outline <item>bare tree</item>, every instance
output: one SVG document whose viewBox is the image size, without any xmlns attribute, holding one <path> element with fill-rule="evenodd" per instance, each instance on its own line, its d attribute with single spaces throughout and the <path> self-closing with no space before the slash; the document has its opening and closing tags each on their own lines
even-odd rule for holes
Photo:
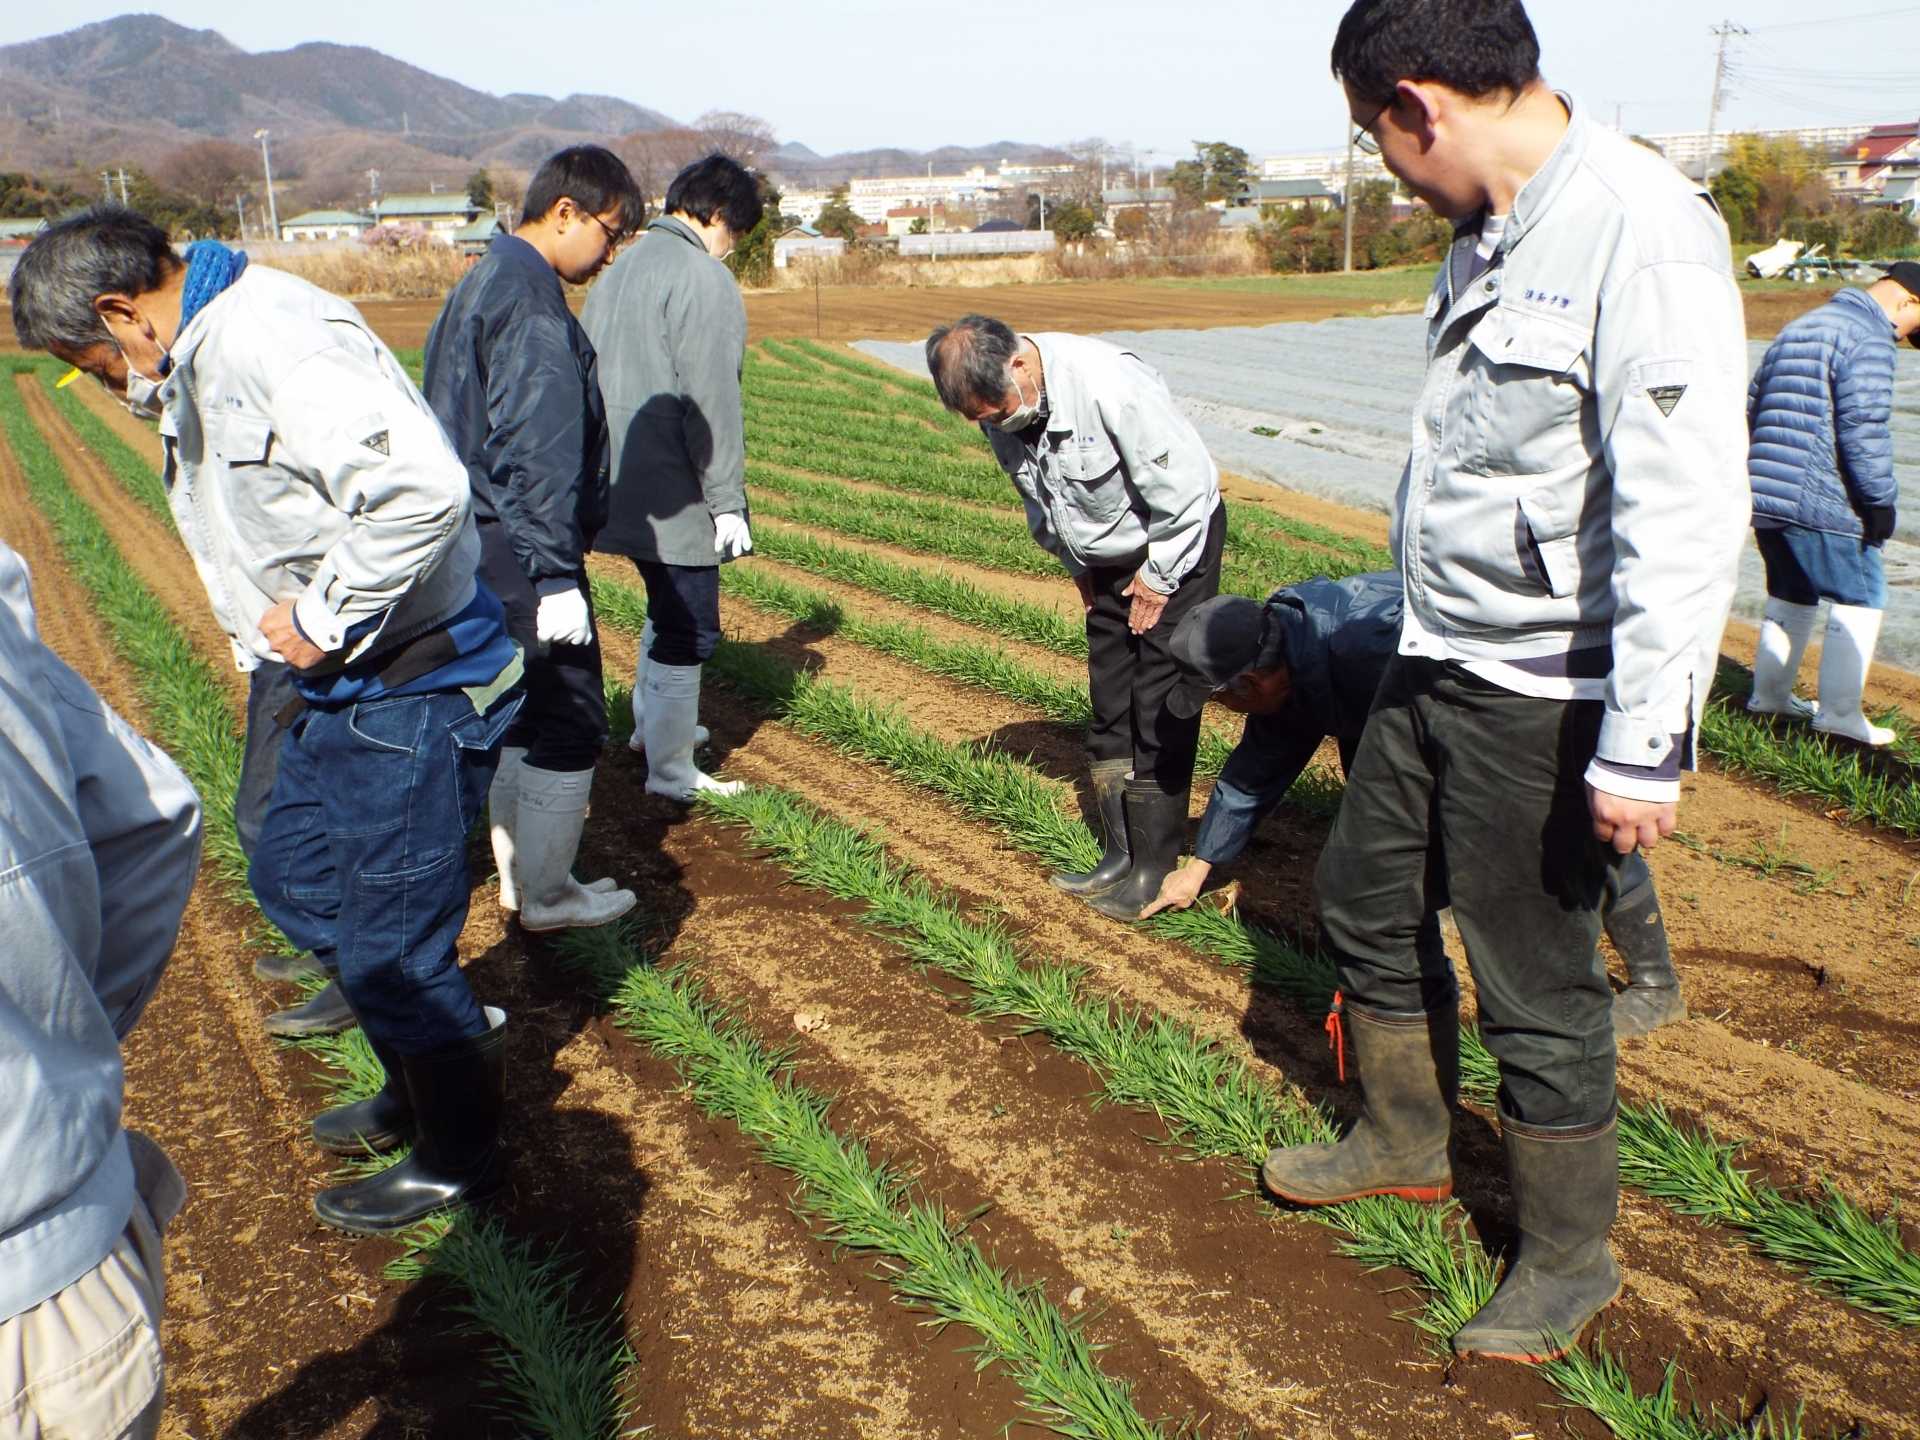
<svg viewBox="0 0 1920 1440">
<path fill-rule="evenodd" d="M 748 168 L 757 168 L 762 157 L 777 145 L 777 136 L 772 126 L 759 117 L 733 111 L 709 111 L 695 119 L 694 128 L 705 137 L 710 151 L 726 154 Z"/>
<path fill-rule="evenodd" d="M 613 142 L 610 148 L 628 165 L 649 205 L 658 209 L 672 180 L 683 167 L 714 150 L 710 137 L 698 129 L 677 128 L 668 130 L 635 132 Z"/>
<path fill-rule="evenodd" d="M 167 156 L 158 168 L 158 177 L 167 187 L 181 192 L 206 205 L 226 207 L 231 205 L 236 192 L 250 188 L 260 177 L 258 152 L 249 147 L 216 139 L 209 139 L 184 146 Z"/>
</svg>

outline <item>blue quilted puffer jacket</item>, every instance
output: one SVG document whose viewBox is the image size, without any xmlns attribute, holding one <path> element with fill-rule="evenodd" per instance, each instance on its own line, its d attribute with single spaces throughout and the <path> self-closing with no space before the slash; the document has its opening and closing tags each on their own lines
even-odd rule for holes
<svg viewBox="0 0 1920 1440">
<path fill-rule="evenodd" d="M 1749 387 L 1749 469 L 1755 520 L 1769 519 L 1840 535 L 1863 536 L 1862 511 L 1897 504 L 1890 421 L 1894 384 L 1895 345 L 1891 320 L 1863 290 L 1845 289 L 1831 301 L 1788 325 L 1766 351 Z"/>
</svg>

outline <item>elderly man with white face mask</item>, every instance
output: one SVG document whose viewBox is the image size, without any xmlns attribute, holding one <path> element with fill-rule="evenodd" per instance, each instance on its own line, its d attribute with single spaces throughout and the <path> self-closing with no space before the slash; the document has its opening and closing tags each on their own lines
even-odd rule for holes
<svg viewBox="0 0 1920 1440">
<path fill-rule="evenodd" d="M 1200 719 L 1170 713 L 1166 701 L 1180 675 L 1169 645 L 1181 615 L 1217 593 L 1226 525 L 1216 467 L 1192 424 L 1178 412 L 1162 377 L 1136 355 L 1097 339 L 1065 334 L 1018 335 L 996 318 L 972 315 L 932 332 L 925 347 L 929 369 L 945 407 L 979 424 L 1020 495 L 1034 539 L 1072 574 L 1085 610 L 1092 717 L 1088 737 L 1092 782 L 1105 836 L 1104 854 L 1093 871 L 1053 876 L 1053 884 L 1115 918 L 1134 921 L 1157 895 L 1182 846 Z"/>
</svg>

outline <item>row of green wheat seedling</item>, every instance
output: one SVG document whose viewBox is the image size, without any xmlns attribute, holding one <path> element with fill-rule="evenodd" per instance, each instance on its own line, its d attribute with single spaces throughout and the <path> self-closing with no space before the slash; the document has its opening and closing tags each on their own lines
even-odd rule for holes
<svg viewBox="0 0 1920 1440">
<path fill-rule="evenodd" d="M 1100 1100 L 1156 1115 L 1176 1142 L 1197 1157 L 1224 1158 L 1252 1168 L 1273 1145 L 1327 1142 L 1335 1133 L 1327 1116 L 1291 1091 L 1274 1091 L 1240 1061 L 1178 1021 L 1088 991 L 1082 969 L 1023 955 L 1001 922 L 976 920 L 893 859 L 876 839 L 822 815 L 797 797 L 777 790 L 751 789 L 740 795 L 709 800 L 711 809 L 746 832 L 800 883 L 865 907 L 867 923 L 891 935 L 912 960 L 968 986 L 974 1018 L 1006 1021 L 1044 1035 L 1061 1051 L 1087 1065 L 1099 1080 Z M 1432 1337 L 1448 1336 L 1484 1303 L 1494 1288 L 1490 1261 L 1463 1234 L 1464 1221 L 1455 1205 L 1423 1206 L 1396 1199 L 1368 1199 L 1315 1211 L 1313 1218 L 1343 1233 L 1340 1250 L 1369 1266 L 1394 1265 L 1416 1276 L 1425 1302 L 1415 1322 Z M 1673 1399 L 1673 1364 L 1664 1386 L 1652 1396 L 1637 1396 L 1623 1369 L 1597 1344 L 1594 1356 L 1578 1350 L 1542 1371 L 1563 1399 L 1588 1408 L 1618 1433 L 1668 1437 L 1701 1437 L 1708 1423 Z M 1798 1429 L 1790 1420 L 1777 1428 L 1788 1435 Z"/>
<path fill-rule="evenodd" d="M 1684 1130 L 1657 1104 L 1621 1106 L 1622 1177 L 1681 1212 L 1724 1224 L 1771 1258 L 1804 1267 L 1814 1279 L 1854 1305 L 1904 1325 L 1920 1324 L 1920 1260 L 1905 1248 L 1893 1217 L 1877 1222 L 1832 1187 L 1818 1204 L 1784 1196 L 1733 1166 L 1738 1146 L 1719 1142 L 1709 1133 Z M 1085 869 L 1097 860 L 1098 841 L 1062 809 L 1062 788 L 1026 762 L 972 745 L 953 745 L 917 729 L 899 711 L 861 701 L 842 688 L 801 674 L 760 651 L 724 645 L 713 669 L 800 730 L 934 792 L 997 830 L 1050 868 Z M 1325 1007 L 1335 986 L 1329 962 L 1213 907 L 1197 907 L 1150 921 L 1158 931 L 1243 969 L 1252 983 L 1286 994 L 1308 1008 Z M 1473 1026 L 1461 1027 L 1463 1091 L 1481 1104 L 1491 1103 L 1498 1082 L 1497 1067 Z M 596 581 L 596 598 L 608 623 L 637 632 L 645 603 L 632 588 Z"/>
<path fill-rule="evenodd" d="M 1098 1440 L 1164 1436 L 1165 1428 L 1140 1416 L 1126 1385 L 1103 1373 L 1081 1328 L 1048 1301 L 1038 1285 L 1019 1283 L 988 1260 L 937 1202 L 915 1197 L 910 1179 L 830 1124 L 830 1100 L 803 1087 L 793 1078 L 789 1053 L 767 1048 L 744 1024 L 707 999 L 685 971 L 661 971 L 649 963 L 619 927 L 570 932 L 561 947 L 568 961 L 586 971 L 612 1008 L 619 1029 L 677 1065 L 702 1111 L 734 1122 L 768 1162 L 796 1177 L 796 1206 L 820 1225 L 822 1240 L 880 1258 L 884 1276 L 900 1299 L 937 1317 L 938 1323 L 962 1323 L 980 1335 L 983 1357 L 1005 1365 L 1037 1421 L 1063 1435 Z"/>
<path fill-rule="evenodd" d="M 127 663 L 161 739 L 203 796 L 208 851 L 223 892 L 232 900 L 248 904 L 246 868 L 231 818 L 241 759 L 228 693 L 155 597 L 145 588 L 118 552 L 97 516 L 74 494 L 44 436 L 34 427 L 11 383 L 0 389 L 0 423 L 37 505 L 45 512 L 71 572 L 95 602 L 116 650 Z M 623 1424 L 615 1389 L 630 1360 L 619 1333 L 606 1323 L 581 1323 L 567 1313 L 567 1275 L 552 1262 L 487 1222 L 443 1223 L 412 1239 L 430 1256 L 429 1265 L 464 1291 L 463 1310 L 501 1346 L 501 1387 L 536 1432 L 560 1440 L 613 1439 Z M 372 1092 L 382 1073 L 359 1031 L 306 1047 L 341 1076 L 339 1099 Z"/>
</svg>

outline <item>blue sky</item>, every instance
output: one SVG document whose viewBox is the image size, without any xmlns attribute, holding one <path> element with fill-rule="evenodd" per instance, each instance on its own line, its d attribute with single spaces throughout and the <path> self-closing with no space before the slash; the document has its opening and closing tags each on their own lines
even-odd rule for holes
<svg viewBox="0 0 1920 1440">
<path fill-rule="evenodd" d="M 366 44 L 485 91 L 611 92 L 684 119 L 711 108 L 762 114 L 782 136 L 822 150 L 1019 140 L 1062 142 L 1098 135 L 1172 158 L 1197 138 L 1226 139 L 1257 153 L 1336 146 L 1343 140 L 1341 95 L 1327 72 L 1327 52 L 1343 3 L 1260 0 L 1028 0 L 968 0 L 940 6 L 884 0 L 817 0 L 812 4 L 735 0 L 647 0 L 619 7 L 576 0 L 465 0 L 430 5 L 403 0 L 332 0 L 325 6 L 260 5 L 257 0 L 167 0 L 159 12 L 184 25 L 215 28 L 248 50 L 276 49 L 313 39 Z M 1736 42 L 1727 121 L 1739 127 L 1802 125 L 1920 116 L 1920 6 L 1847 0 L 1747 0 L 1732 13 L 1754 33 Z M 1610 124 L 1618 105 L 1628 128 L 1646 133 L 1701 128 L 1706 120 L 1715 42 L 1708 29 L 1727 13 L 1728 0 L 1538 0 L 1531 6 L 1548 78 Z M 73 0 L 62 6 L 8 5 L 0 16 L 0 44 L 122 14 L 123 4 Z"/>
</svg>

